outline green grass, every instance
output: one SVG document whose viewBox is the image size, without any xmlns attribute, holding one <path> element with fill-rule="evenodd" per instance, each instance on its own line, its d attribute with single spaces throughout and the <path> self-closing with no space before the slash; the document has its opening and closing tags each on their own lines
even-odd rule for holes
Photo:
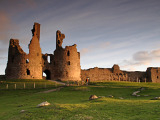
<svg viewBox="0 0 160 120">
<path fill-rule="evenodd" d="M 40 93 L 40 91 L 44 91 L 47 89 L 43 89 L 19 90 L 0 90 L 0 120 L 160 120 L 160 115 L 159 117 L 160 112 L 159 107 L 160 109 L 160 101 L 156 100 L 149 100 L 153 98 L 160 96 L 160 84 L 156 83 L 140 83 L 118 82 L 106 82 L 102 83 L 92 83 L 88 86 L 75 86 L 65 87 L 58 91 L 47 93 Z M 49 106 L 39 108 L 35 107 L 40 103 L 46 101 L 52 104 Z M 146 88 L 137 95 L 141 95 L 140 97 L 136 97 L 131 95 L 134 91 L 140 90 L 138 89 L 142 87 Z M 102 97 L 95 100 L 88 101 L 91 94 L 94 94 Z M 21 110 L 27 110 L 23 113 L 20 113 Z M 113 98 L 108 97 L 109 95 L 113 95 Z M 125 98 L 120 100 L 120 97 Z M 150 96 L 143 96 L 148 95 Z"/>
<path fill-rule="evenodd" d="M 59 85 L 53 82 L 45 80 L 41 80 L 37 79 L 37 80 L 28 79 L 24 80 L 18 79 L 11 79 L 7 80 L 1 79 L 0 82 L 0 89 L 13 89 L 11 90 L 15 89 L 15 83 L 16 85 L 16 89 L 33 89 L 48 88 L 54 88 L 58 86 L 59 86 Z M 34 86 L 35 83 L 35 88 Z"/>
</svg>

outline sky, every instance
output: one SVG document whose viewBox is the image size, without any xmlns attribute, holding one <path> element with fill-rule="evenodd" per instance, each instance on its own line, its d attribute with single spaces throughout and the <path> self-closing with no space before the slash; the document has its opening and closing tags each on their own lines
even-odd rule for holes
<svg viewBox="0 0 160 120">
<path fill-rule="evenodd" d="M 95 67 L 106 68 L 111 68 L 114 64 L 118 64 L 121 70 L 136 71 L 146 71 L 147 67 L 160 67 L 160 0 L 0 0 L 0 74 L 5 74 L 5 70 L 8 58 L 8 51 L 9 41 L 11 38 L 15 39 L 19 39 L 20 45 L 25 52 L 28 53 L 28 45 L 32 37 L 31 28 L 32 30 L 34 22 L 37 22 L 41 24 L 41 28 L 40 43 L 43 54 L 48 53 L 53 53 L 56 47 L 56 31 L 59 30 L 66 35 L 63 41 L 63 47 L 75 44 L 77 44 L 77 49 L 80 53 L 80 61 L 82 69 L 86 69 Z"/>
</svg>

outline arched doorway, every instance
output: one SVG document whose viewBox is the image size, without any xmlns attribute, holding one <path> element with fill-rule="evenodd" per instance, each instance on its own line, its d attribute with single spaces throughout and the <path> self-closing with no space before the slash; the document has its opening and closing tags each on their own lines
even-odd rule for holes
<svg viewBox="0 0 160 120">
<path fill-rule="evenodd" d="M 50 71 L 46 69 L 47 70 L 43 71 L 43 78 L 47 79 L 45 80 L 50 80 L 51 78 L 51 72 Z"/>
</svg>

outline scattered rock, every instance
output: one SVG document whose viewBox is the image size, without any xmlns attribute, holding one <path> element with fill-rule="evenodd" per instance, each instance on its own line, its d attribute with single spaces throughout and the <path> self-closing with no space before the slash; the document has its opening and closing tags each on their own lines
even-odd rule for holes
<svg viewBox="0 0 160 120">
<path fill-rule="evenodd" d="M 20 113 L 22 113 L 26 112 L 26 110 L 21 110 Z"/>
<path fill-rule="evenodd" d="M 160 97 L 156 97 L 154 98 L 150 100 L 160 100 Z"/>
<path fill-rule="evenodd" d="M 119 97 L 119 99 L 125 99 L 123 97 Z"/>
<path fill-rule="evenodd" d="M 132 93 L 132 96 L 137 96 L 137 92 L 138 93 L 141 91 L 136 91 Z"/>
<path fill-rule="evenodd" d="M 113 98 L 115 96 L 110 95 L 107 97 Z"/>
<path fill-rule="evenodd" d="M 135 95 L 138 97 L 140 97 L 140 95 Z"/>
<path fill-rule="evenodd" d="M 89 98 L 89 100 L 93 100 L 99 98 L 95 95 L 91 95 Z"/>
<path fill-rule="evenodd" d="M 141 87 L 140 90 L 141 91 L 145 90 L 145 88 Z"/>
<path fill-rule="evenodd" d="M 47 102 L 43 102 L 37 105 L 37 107 L 42 107 L 51 105 L 50 104 L 50 103 L 46 101 Z"/>
</svg>

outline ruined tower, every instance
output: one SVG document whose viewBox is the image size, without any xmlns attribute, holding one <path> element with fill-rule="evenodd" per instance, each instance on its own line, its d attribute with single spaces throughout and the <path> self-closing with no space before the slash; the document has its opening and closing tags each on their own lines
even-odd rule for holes
<svg viewBox="0 0 160 120">
<path fill-rule="evenodd" d="M 8 53 L 8 59 L 7 66 L 5 72 L 6 78 L 9 79 L 40 79 L 44 78 L 47 79 L 67 81 L 69 80 L 76 81 L 85 80 L 86 78 L 90 78 L 90 81 L 130 81 L 135 82 L 139 81 L 142 82 L 146 81 L 147 82 L 151 82 L 160 83 L 160 68 L 154 68 L 152 67 L 148 68 L 146 72 L 142 71 L 126 71 L 120 70 L 119 66 L 115 64 L 112 68 L 99 68 L 97 67 L 86 70 L 81 70 L 80 61 L 80 54 L 77 50 L 77 45 L 75 44 L 71 46 L 66 46 L 64 49 L 62 46 L 65 35 L 58 30 L 56 33 L 56 50 L 54 50 L 53 54 L 43 54 L 41 53 L 40 40 L 40 24 L 38 23 L 34 23 L 32 31 L 32 38 L 29 45 L 29 54 L 26 54 L 22 49 L 19 44 L 19 40 L 17 39 L 10 39 Z M 46 74 L 46 76 L 43 76 L 42 72 Z"/>
<path fill-rule="evenodd" d="M 61 48 L 62 48 L 63 39 L 65 38 L 65 35 L 63 34 L 58 30 L 57 29 L 56 36 L 56 49 Z"/>
<path fill-rule="evenodd" d="M 30 40 L 29 49 L 29 54 L 26 54 L 22 49 L 19 44 L 19 40 L 15 39 L 11 39 L 10 41 L 8 53 L 8 60 L 6 69 L 5 74 L 6 72 L 6 77 L 9 79 L 42 79 L 42 57 L 40 45 L 39 41 L 40 33 L 39 35 L 40 29 L 40 24 L 36 23 L 35 23 L 33 28 L 32 31 L 33 36 L 31 42 Z"/>
<path fill-rule="evenodd" d="M 10 42 L 8 53 L 8 61 L 6 69 L 6 77 L 9 79 L 41 79 L 43 78 L 42 73 L 46 73 L 46 79 L 50 79 L 57 80 L 57 79 L 64 80 L 72 80 L 77 81 L 81 80 L 81 75 L 80 58 L 80 54 L 77 50 L 76 45 L 70 46 L 66 46 L 64 49 L 62 46 L 63 40 L 65 37 L 64 33 L 63 35 L 59 30 L 56 32 L 56 49 L 53 54 L 43 54 L 42 55 L 39 41 L 40 43 L 40 24 L 38 23 L 34 23 L 32 31 L 32 38 L 29 45 L 29 54 L 26 54 L 21 48 L 19 44 L 19 40 L 15 39 L 11 39 Z"/>
<path fill-rule="evenodd" d="M 63 40 L 65 37 L 64 33 L 63 35 L 59 30 L 56 33 L 56 51 L 55 49 L 54 54 L 47 54 L 43 55 L 44 66 L 43 67 L 43 73 L 44 71 L 47 75 L 47 78 L 50 78 L 55 80 L 58 79 L 65 81 L 70 80 L 78 81 L 81 80 L 81 74 L 80 57 L 80 53 L 78 52 L 77 51 L 76 45 L 70 46 L 66 46 L 64 49 L 62 46 Z M 48 57 L 50 57 L 50 62 L 48 62 Z"/>
<path fill-rule="evenodd" d="M 39 31 L 40 33 L 40 24 L 36 23 L 35 22 L 33 29 L 35 29 L 33 35 L 31 42 L 30 40 L 29 49 L 28 62 L 25 63 L 27 63 L 29 67 L 28 68 L 30 71 L 30 76 L 33 78 L 38 79 L 42 79 L 42 55 L 39 41 L 40 36 Z M 33 33 L 33 30 L 32 31 Z"/>
<path fill-rule="evenodd" d="M 33 28 L 31 31 L 32 31 L 32 36 L 35 36 L 36 35 L 39 41 L 40 39 L 40 24 L 38 23 L 34 23 Z"/>
</svg>

